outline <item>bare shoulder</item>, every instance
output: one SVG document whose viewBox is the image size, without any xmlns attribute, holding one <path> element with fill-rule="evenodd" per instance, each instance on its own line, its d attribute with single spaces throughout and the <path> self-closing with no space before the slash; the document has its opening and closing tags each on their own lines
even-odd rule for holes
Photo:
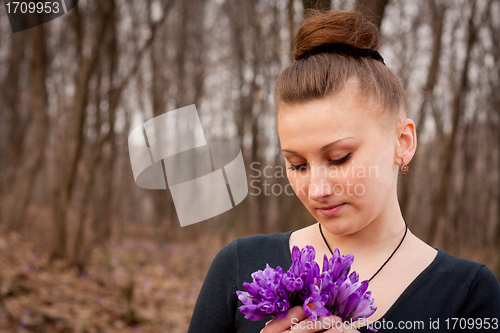
<svg viewBox="0 0 500 333">
<path fill-rule="evenodd" d="M 324 255 L 330 256 L 329 251 L 321 237 L 318 231 L 318 224 L 314 224 L 295 231 L 290 235 L 289 243 L 290 251 L 292 251 L 293 247 L 296 246 L 303 249 L 307 245 L 313 245 L 315 249 L 316 255 L 315 259 L 322 268 L 323 259 L 322 259 Z"/>
<path fill-rule="evenodd" d="M 293 246 L 297 246 L 301 248 L 307 245 L 313 244 L 314 238 L 315 236 L 314 231 L 317 231 L 317 228 L 314 228 L 315 224 L 311 225 L 295 231 L 291 233 L 290 238 L 290 247 L 293 248 Z"/>
</svg>

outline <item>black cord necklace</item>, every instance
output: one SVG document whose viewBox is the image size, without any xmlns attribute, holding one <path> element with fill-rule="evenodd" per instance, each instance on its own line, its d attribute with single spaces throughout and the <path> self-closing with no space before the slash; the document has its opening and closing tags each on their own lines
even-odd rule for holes
<svg viewBox="0 0 500 333">
<path fill-rule="evenodd" d="M 404 235 L 400 242 L 396 248 L 389 257 L 377 271 L 368 281 L 371 282 L 371 281 L 381 270 L 393 256 L 399 248 L 404 240 L 408 230 L 408 226 L 406 221 L 404 220 L 406 228 L 405 231 Z M 320 232 L 323 239 L 331 254 L 333 255 L 333 252 L 327 242 L 322 231 L 321 225 L 322 224 L 318 223 Z"/>
</svg>

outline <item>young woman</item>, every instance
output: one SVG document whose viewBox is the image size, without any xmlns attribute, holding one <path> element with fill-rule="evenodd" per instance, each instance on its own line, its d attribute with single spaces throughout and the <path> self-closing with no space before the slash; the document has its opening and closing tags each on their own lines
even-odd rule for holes
<svg viewBox="0 0 500 333">
<path fill-rule="evenodd" d="M 402 86 L 378 53 L 378 32 L 375 26 L 355 12 L 329 12 L 316 14 L 305 19 L 295 38 L 295 61 L 282 70 L 277 80 L 274 93 L 277 112 L 277 127 L 289 181 L 297 196 L 318 222 L 303 229 L 277 234 L 240 238 L 226 245 L 216 256 L 209 270 L 197 301 L 189 329 L 189 333 L 258 332 L 266 333 L 285 332 L 368 332 L 367 326 L 356 328 L 312 328 L 301 306 L 292 308 L 285 318 L 275 319 L 268 317 L 256 322 L 245 319 L 237 308 L 242 305 L 236 294 L 244 282 L 252 282 L 251 273 L 265 268 L 267 264 L 287 270 L 291 265 L 291 248 L 312 245 L 316 251 L 316 261 L 321 263 L 324 255 L 331 256 L 331 249 L 338 248 L 341 254 L 353 254 L 355 259 L 351 269 L 359 273 L 360 280 L 370 280 L 369 286 L 377 309 L 368 322 L 380 332 L 400 331 L 417 332 L 500 331 L 500 284 L 494 275 L 485 265 L 452 256 L 423 242 L 408 229 L 400 209 L 397 196 L 397 180 L 399 169 L 405 174 L 418 145 L 414 122 L 407 117 L 408 109 Z"/>
</svg>

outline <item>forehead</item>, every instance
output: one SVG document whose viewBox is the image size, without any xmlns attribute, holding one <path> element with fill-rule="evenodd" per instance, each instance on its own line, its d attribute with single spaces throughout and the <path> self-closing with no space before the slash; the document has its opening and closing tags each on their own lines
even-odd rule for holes
<svg viewBox="0 0 500 333">
<path fill-rule="evenodd" d="M 277 126 L 282 148 L 288 148 L 284 145 L 291 145 L 328 142 L 350 136 L 358 138 L 368 135 L 374 135 L 381 127 L 378 117 L 378 113 L 377 103 L 372 102 L 368 98 L 360 96 L 355 88 L 351 86 L 346 88 L 337 94 L 321 99 L 299 104 L 287 105 L 283 105 L 278 112 L 278 121 Z"/>
</svg>

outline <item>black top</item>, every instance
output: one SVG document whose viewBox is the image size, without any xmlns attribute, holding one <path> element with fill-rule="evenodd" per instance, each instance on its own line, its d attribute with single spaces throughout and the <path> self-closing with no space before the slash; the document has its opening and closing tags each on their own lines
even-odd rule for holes
<svg viewBox="0 0 500 333">
<path fill-rule="evenodd" d="M 372 325 L 379 333 L 400 331 L 409 332 L 500 332 L 500 283 L 488 267 L 483 264 L 453 256 L 436 247 L 438 252 L 431 264 L 419 274 L 384 315 Z M 267 317 L 259 321 L 246 320 L 238 309 L 242 304 L 237 297 L 236 290 L 243 290 L 242 282 L 252 282 L 251 273 L 265 269 L 267 263 L 275 269 L 278 265 L 286 271 L 292 264 L 289 246 L 289 238 L 292 231 L 268 235 L 257 235 L 236 239 L 222 248 L 212 262 L 200 292 L 192 317 L 188 333 L 258 333 L 272 317 Z M 363 333 L 369 331 L 365 326 L 358 330 Z"/>
</svg>

